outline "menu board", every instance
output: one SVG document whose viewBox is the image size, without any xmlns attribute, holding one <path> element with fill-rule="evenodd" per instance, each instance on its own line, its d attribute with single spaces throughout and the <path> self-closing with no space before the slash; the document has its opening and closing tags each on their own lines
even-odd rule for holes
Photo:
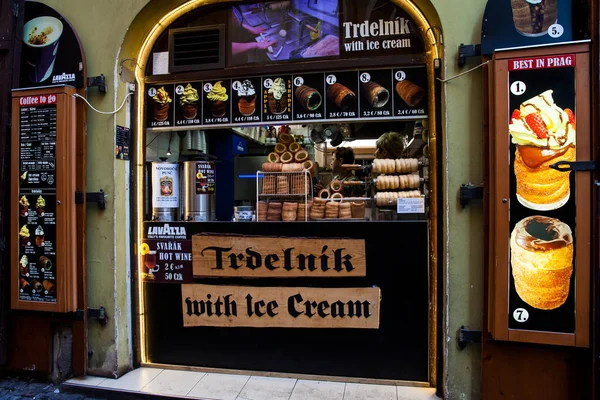
<svg viewBox="0 0 600 400">
<path fill-rule="evenodd" d="M 509 80 L 509 134 L 511 139 L 510 154 L 510 247 L 509 328 L 535 331 L 575 333 L 575 285 L 576 233 L 575 174 L 570 171 L 557 171 L 549 166 L 562 161 L 572 162 L 576 160 L 577 145 L 576 141 L 575 66 L 575 53 L 549 57 L 534 57 L 508 60 Z"/>
<path fill-rule="evenodd" d="M 31 96 L 22 98 L 19 116 L 19 198 L 14 200 L 19 203 L 19 262 L 18 266 L 19 276 L 19 301 L 56 302 L 56 213 L 56 150 L 57 128 L 57 96 L 52 94 L 45 96 Z"/>
<path fill-rule="evenodd" d="M 399 69 L 372 69 L 361 71 L 337 71 L 291 75 L 279 75 L 256 77 L 243 77 L 231 79 L 158 85 L 150 86 L 147 91 L 147 124 L 149 128 L 217 126 L 253 126 L 280 122 L 310 123 L 358 119 L 370 121 L 397 119 L 424 119 L 428 118 L 427 73 L 425 66 L 418 66 Z"/>
</svg>

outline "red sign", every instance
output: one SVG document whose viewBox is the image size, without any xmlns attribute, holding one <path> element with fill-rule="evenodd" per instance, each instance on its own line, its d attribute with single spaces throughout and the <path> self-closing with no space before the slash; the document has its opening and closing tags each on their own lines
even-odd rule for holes
<svg viewBox="0 0 600 400">
<path fill-rule="evenodd" d="M 45 105 L 56 104 L 57 100 L 57 94 L 50 94 L 48 95 L 28 96 L 19 98 L 19 103 L 21 107 L 37 106 L 41 105 Z"/>
<path fill-rule="evenodd" d="M 508 67 L 509 65 L 509 71 L 530 70 L 539 69 L 556 68 L 571 67 L 575 67 L 576 63 L 574 54 L 567 54 L 564 55 L 524 58 L 509 60 Z"/>
</svg>

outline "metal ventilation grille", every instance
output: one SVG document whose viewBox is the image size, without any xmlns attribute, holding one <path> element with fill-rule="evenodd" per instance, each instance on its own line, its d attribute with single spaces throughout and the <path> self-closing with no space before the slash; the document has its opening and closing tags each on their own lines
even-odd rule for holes
<svg viewBox="0 0 600 400">
<path fill-rule="evenodd" d="M 196 28 L 190 28 L 174 29 L 169 31 L 169 52 L 170 72 L 179 72 L 223 68 L 225 59 L 224 54 L 224 25 L 215 25 Z"/>
</svg>

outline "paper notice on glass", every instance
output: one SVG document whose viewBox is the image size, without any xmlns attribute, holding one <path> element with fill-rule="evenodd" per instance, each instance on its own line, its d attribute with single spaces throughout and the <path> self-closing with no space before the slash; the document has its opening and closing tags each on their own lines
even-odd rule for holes
<svg viewBox="0 0 600 400">
<path fill-rule="evenodd" d="M 397 214 L 421 214 L 425 213 L 425 198 L 397 198 Z"/>
<path fill-rule="evenodd" d="M 169 52 L 157 52 L 153 54 L 153 74 L 158 75 L 169 74 Z"/>
</svg>

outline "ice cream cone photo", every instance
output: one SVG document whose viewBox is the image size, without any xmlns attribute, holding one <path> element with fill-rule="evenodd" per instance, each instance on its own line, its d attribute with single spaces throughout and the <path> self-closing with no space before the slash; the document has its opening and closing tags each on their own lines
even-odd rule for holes
<svg viewBox="0 0 600 400">
<path fill-rule="evenodd" d="M 268 91 L 268 102 L 269 112 L 272 114 L 282 114 L 286 112 L 288 107 L 287 87 L 284 79 L 279 77 L 273 81 L 273 85 Z"/>
<path fill-rule="evenodd" d="M 182 107 L 183 115 L 185 119 L 193 119 L 197 117 L 198 109 L 198 105 L 199 97 L 198 90 L 194 88 L 191 84 L 187 84 L 179 100 L 180 106 Z"/>
<path fill-rule="evenodd" d="M 240 86 L 237 90 L 238 99 L 238 109 L 241 115 L 246 116 L 250 116 L 254 114 L 256 110 L 256 93 L 255 89 L 250 80 L 244 80 Z"/>
<path fill-rule="evenodd" d="M 229 97 L 226 88 L 222 85 L 223 81 L 218 81 L 213 85 L 211 91 L 207 94 L 207 98 L 210 103 L 210 111 L 213 117 L 223 117 L 226 113 L 226 103 Z"/>
<path fill-rule="evenodd" d="M 515 109 L 512 113 L 509 126 L 509 133 L 512 138 L 512 143 L 516 145 L 514 165 L 514 171 L 516 178 L 516 197 L 521 204 L 530 209 L 541 211 L 555 210 L 567 203 L 570 197 L 570 173 L 551 169 L 550 165 L 563 161 L 576 161 L 576 132 L 574 112 L 568 108 L 563 109 L 554 103 L 552 90 L 547 90 L 542 93 L 522 103 L 519 109 Z"/>
<path fill-rule="evenodd" d="M 154 102 L 153 113 L 155 121 L 164 121 L 169 117 L 170 104 L 172 101 L 167 91 L 162 87 L 157 90 L 156 94 L 153 98 Z"/>
</svg>

